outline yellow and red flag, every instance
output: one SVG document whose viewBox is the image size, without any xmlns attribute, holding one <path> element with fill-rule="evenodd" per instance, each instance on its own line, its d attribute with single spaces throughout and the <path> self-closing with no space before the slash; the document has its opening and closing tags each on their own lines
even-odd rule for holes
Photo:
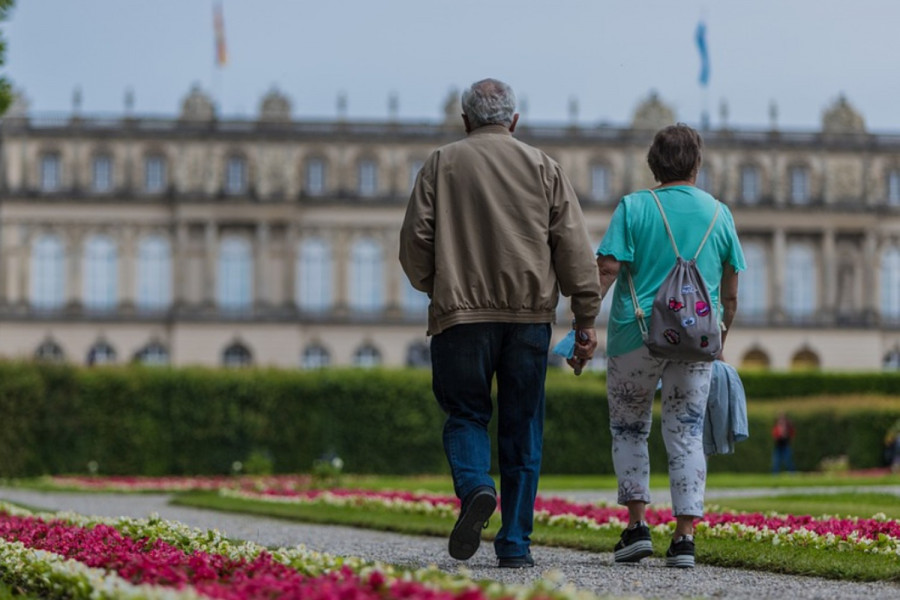
<svg viewBox="0 0 900 600">
<path fill-rule="evenodd" d="M 221 2 L 217 2 L 214 6 L 214 21 L 215 43 L 215 55 L 216 65 L 220 67 L 224 66 L 227 62 L 227 50 L 225 36 L 223 14 Z"/>
</svg>

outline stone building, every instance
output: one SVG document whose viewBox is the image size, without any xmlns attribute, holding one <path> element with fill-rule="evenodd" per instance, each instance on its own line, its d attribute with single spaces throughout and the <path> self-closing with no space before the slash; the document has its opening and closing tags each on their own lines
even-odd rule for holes
<svg viewBox="0 0 900 600">
<path fill-rule="evenodd" d="M 197 87 L 188 93 L 176 118 L 149 118 L 127 111 L 114 117 L 31 115 L 21 95 L 0 126 L 0 355 L 93 364 L 130 362 L 311 368 L 326 365 L 420 365 L 429 362 L 424 320 L 428 300 L 409 286 L 397 262 L 399 226 L 416 172 L 432 149 L 463 136 L 455 94 L 447 101 L 445 118 L 428 123 L 398 120 L 395 99 L 387 119 L 376 122 L 349 121 L 341 111 L 335 120 L 297 120 L 288 98 L 274 89 L 262 99 L 257 119 L 220 120 L 210 97 Z M 697 183 L 728 204 L 734 213 L 750 268 L 741 276 L 739 317 L 728 339 L 727 358 L 735 364 L 768 368 L 879 369 L 900 367 L 900 136 L 872 133 L 846 99 L 840 98 L 824 114 L 820 131 L 781 131 L 773 107 L 771 127 L 751 130 L 719 126 L 704 132 L 705 162 Z M 626 192 L 653 184 L 644 156 L 653 132 L 677 116 L 653 94 L 639 104 L 628 126 L 586 125 L 576 121 L 551 126 L 521 123 L 517 137 L 544 149 L 561 163 L 578 190 L 591 233 L 599 243 L 618 199 Z M 568 306 L 562 301 L 557 337 L 566 332 Z"/>
</svg>

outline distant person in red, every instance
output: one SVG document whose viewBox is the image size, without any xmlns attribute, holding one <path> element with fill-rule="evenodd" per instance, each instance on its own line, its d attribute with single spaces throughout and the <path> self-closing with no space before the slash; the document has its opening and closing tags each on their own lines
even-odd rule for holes
<svg viewBox="0 0 900 600">
<path fill-rule="evenodd" d="M 793 424 L 784 412 L 778 414 L 776 421 L 772 429 L 772 435 L 774 442 L 774 447 L 772 463 L 772 470 L 773 474 L 777 473 L 783 470 L 793 473 L 795 470 L 792 454 L 792 444 L 795 433 L 795 429 Z"/>
</svg>

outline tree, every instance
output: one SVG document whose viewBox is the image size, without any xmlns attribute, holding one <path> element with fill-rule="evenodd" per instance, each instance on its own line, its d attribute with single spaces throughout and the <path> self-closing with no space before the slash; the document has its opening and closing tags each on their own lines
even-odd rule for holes
<svg viewBox="0 0 900 600">
<path fill-rule="evenodd" d="M 3 114 L 9 107 L 12 102 L 13 96 L 12 87 L 10 81 L 4 76 L 0 76 L 0 114 Z M 0 22 L 5 21 L 8 17 L 15 0 L 0 0 Z M 5 65 L 6 41 L 0 34 L 0 66 Z"/>
</svg>

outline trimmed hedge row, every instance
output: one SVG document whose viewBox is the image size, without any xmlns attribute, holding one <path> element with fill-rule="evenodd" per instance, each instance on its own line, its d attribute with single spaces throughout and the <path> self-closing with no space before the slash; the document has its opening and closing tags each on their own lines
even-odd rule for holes
<svg viewBox="0 0 900 600">
<path fill-rule="evenodd" d="M 0 363 L 0 478 L 62 473 L 84 473 L 94 461 L 100 474 L 167 475 L 229 473 L 234 462 L 261 456 L 270 458 L 275 472 L 308 472 L 316 460 L 333 452 L 343 458 L 346 471 L 358 473 L 440 473 L 448 471 L 441 442 L 443 415 L 431 395 L 430 372 L 415 370 L 324 370 L 312 372 L 265 370 L 230 370 L 143 368 L 84 368 L 23 363 Z M 612 473 L 604 378 L 590 373 L 574 379 L 569 372 L 549 374 L 544 467 L 546 473 Z M 800 470 L 813 470 L 824 456 L 847 455 L 855 469 L 881 465 L 883 434 L 900 415 L 900 395 L 896 406 L 839 414 L 813 412 L 797 417 L 796 463 Z M 900 390 L 900 377 L 883 375 L 753 375 L 744 380 L 751 397 L 769 397 L 766 390 L 782 389 L 781 397 Z M 771 408 L 754 415 L 751 402 L 751 439 L 739 445 L 737 455 L 712 457 L 709 469 L 760 473 L 769 469 Z M 652 468 L 658 472 L 667 466 L 657 419 L 651 439 Z"/>
</svg>

